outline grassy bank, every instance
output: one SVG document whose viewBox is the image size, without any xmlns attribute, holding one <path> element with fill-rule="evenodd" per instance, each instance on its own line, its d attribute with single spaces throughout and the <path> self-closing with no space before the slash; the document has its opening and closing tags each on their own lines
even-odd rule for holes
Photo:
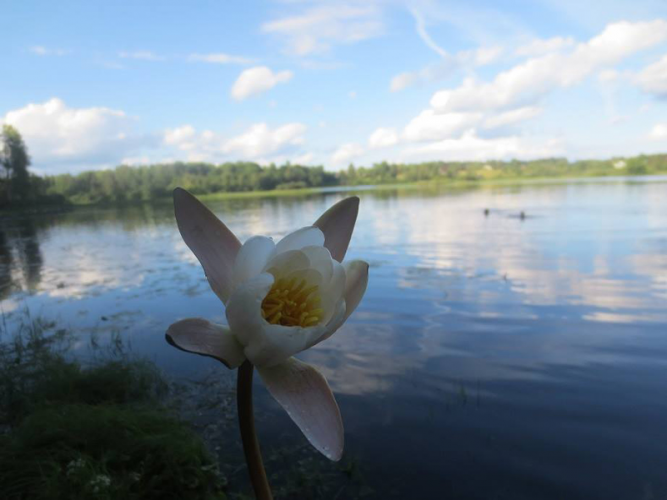
<svg viewBox="0 0 667 500">
<path fill-rule="evenodd" d="M 455 180 L 436 179 L 408 182 L 367 185 L 350 185 L 322 188 L 318 187 L 267 191 L 263 190 L 240 192 L 220 192 L 196 195 L 203 201 L 214 201 L 244 199 L 271 198 L 288 198 L 303 197 L 325 193 L 347 192 L 352 193 L 364 191 L 378 191 L 422 189 L 455 190 L 467 190 L 481 188 L 490 188 L 504 186 L 516 186 L 536 184 L 563 184 L 586 181 L 594 182 L 603 179 L 610 179 L 617 176 L 605 175 L 592 176 L 532 177 L 520 177 L 474 180 L 459 179 Z M 173 203 L 170 195 L 166 195 L 146 201 L 100 202 L 72 202 L 61 205 L 52 205 L 5 207 L 0 209 L 0 214 L 5 217 L 21 216 L 27 214 L 43 214 L 53 215 L 54 213 L 65 212 L 81 207 L 123 207 L 140 206 L 148 203 L 157 205 Z M 623 176 L 631 179 L 642 179 L 652 175 L 641 175 Z"/>
<path fill-rule="evenodd" d="M 148 362 L 136 360 L 110 360 L 84 365 L 66 356 L 68 339 L 65 331 L 52 331 L 52 326 L 36 322 L 22 333 L 0 344 L 0 489 L 4 499 L 217 499 L 225 499 L 224 480 L 217 472 L 216 463 L 190 425 L 180 420 L 163 406 L 162 401 L 168 387 L 155 366 Z"/>
<path fill-rule="evenodd" d="M 92 351 L 78 359 L 73 357 L 71 347 L 80 344 L 82 339 L 48 321 L 33 318 L 26 312 L 26 321 L 8 333 L 6 321 L 0 321 L 0 495 L 3 500 L 166 499 L 252 500 L 237 430 L 233 386 L 226 386 L 218 369 L 200 380 L 175 382 L 165 377 L 152 362 L 133 357 L 118 337 L 90 340 Z M 291 429 L 287 446 L 264 446 L 265 461 L 276 499 L 298 499 L 361 498 L 373 491 L 366 484 L 355 459 L 333 464 L 317 453 Z M 259 424 L 268 417 L 258 414 Z"/>
<path fill-rule="evenodd" d="M 376 191 L 404 189 L 436 188 L 445 190 L 450 189 L 454 190 L 501 186 L 515 186 L 535 184 L 563 184 L 586 181 L 594 182 L 604 179 L 612 179 L 616 177 L 641 178 L 651 177 L 648 175 L 618 176 L 603 174 L 605 175 L 589 176 L 584 175 L 578 176 L 544 177 L 516 177 L 474 180 L 459 179 L 451 180 L 435 179 L 409 182 L 366 185 L 354 185 L 323 188 L 306 188 L 289 190 L 257 191 L 234 193 L 223 192 L 210 194 L 198 195 L 198 199 L 211 201 L 232 199 L 263 198 L 272 198 L 306 196 L 315 194 L 341 192 Z M 167 197 L 164 201 L 171 201 Z"/>
</svg>

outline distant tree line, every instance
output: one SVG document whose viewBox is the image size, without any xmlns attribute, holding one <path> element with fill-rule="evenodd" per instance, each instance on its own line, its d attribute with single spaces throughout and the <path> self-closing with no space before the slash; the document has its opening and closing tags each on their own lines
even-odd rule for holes
<svg viewBox="0 0 667 500">
<path fill-rule="evenodd" d="M 529 161 L 451 162 L 435 161 L 412 164 L 380 162 L 370 167 L 356 167 L 352 165 L 337 173 L 328 172 L 321 166 L 306 166 L 289 164 L 261 166 L 253 162 L 229 162 L 217 165 L 206 163 L 185 163 L 179 162 L 136 167 L 122 165 L 112 170 L 88 171 L 76 175 L 66 174 L 41 177 L 28 173 L 30 162 L 27 148 L 17 130 L 6 124 L 2 133 L 0 147 L 0 164 L 5 172 L 4 178 L 0 179 L 0 205 L 48 203 L 70 203 L 79 204 L 139 202 L 169 197 L 175 187 L 180 186 L 198 195 L 227 192 L 267 191 L 349 185 L 367 185 L 432 181 L 443 182 L 474 182 L 498 179 L 576 177 L 622 175 L 639 175 L 667 173 L 667 154 L 645 155 L 629 158 L 615 158 L 607 160 L 584 160 L 571 162 L 564 158 L 553 158 Z"/>
<path fill-rule="evenodd" d="M 426 181 L 468 181 L 472 182 L 499 179 L 586 177 L 621 175 L 642 175 L 667 173 L 667 154 L 643 155 L 630 158 L 616 158 L 605 160 L 583 160 L 571 162 L 564 158 L 551 158 L 527 161 L 450 162 L 435 161 L 411 164 L 380 162 L 370 167 L 356 168 L 352 165 L 338 174 L 339 183 L 343 185 L 370 185 L 392 183 L 404 183 Z"/>
<path fill-rule="evenodd" d="M 331 186 L 338 185 L 338 180 L 336 176 L 320 167 L 309 167 L 287 164 L 280 166 L 271 165 L 266 167 L 250 162 L 233 162 L 217 165 L 202 163 L 178 163 L 172 163 L 138 167 L 120 166 L 113 170 L 92 171 L 74 175 L 67 174 L 45 177 L 48 187 L 47 193 L 58 194 L 75 203 L 100 203 L 111 202 L 115 203 L 145 201 L 170 196 L 174 188 L 180 186 L 195 194 L 207 194 L 223 192 L 242 192 L 262 190 L 279 190 Z"/>
</svg>

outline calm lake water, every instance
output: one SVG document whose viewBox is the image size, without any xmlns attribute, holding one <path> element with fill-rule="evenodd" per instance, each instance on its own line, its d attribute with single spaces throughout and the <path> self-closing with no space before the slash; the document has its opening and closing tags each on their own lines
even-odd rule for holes
<svg viewBox="0 0 667 500">
<path fill-rule="evenodd" d="M 334 337 L 299 356 L 325 373 L 341 407 L 346 431 L 346 459 L 353 459 L 363 473 L 372 498 L 569 499 L 667 499 L 667 177 L 508 186 L 465 191 L 393 189 L 359 191 L 362 209 L 347 258 L 361 258 L 371 263 L 369 289 L 359 309 Z M 207 371 L 232 386 L 235 375 L 213 361 L 171 349 L 163 340 L 166 327 L 179 318 L 198 316 L 225 323 L 224 308 L 210 290 L 199 265 L 179 236 L 170 204 L 122 209 L 82 209 L 63 214 L 26 216 L 4 220 L 0 228 L 0 305 L 10 329 L 25 313 L 51 319 L 78 335 L 73 350 L 85 350 L 92 334 L 103 340 L 116 331 L 136 352 L 154 359 L 171 377 L 193 378 Z M 243 241 L 255 233 L 280 237 L 297 227 L 311 224 L 323 210 L 346 195 L 336 192 L 292 198 L 238 199 L 207 204 Z M 258 423 L 265 451 L 279 445 L 302 444 L 306 441 L 258 383 L 255 398 L 263 416 Z M 241 460 L 237 442 L 229 453 Z"/>
</svg>

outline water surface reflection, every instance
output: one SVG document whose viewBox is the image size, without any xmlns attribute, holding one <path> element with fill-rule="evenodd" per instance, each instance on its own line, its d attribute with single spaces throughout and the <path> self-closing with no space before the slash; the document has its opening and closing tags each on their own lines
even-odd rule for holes
<svg viewBox="0 0 667 500">
<path fill-rule="evenodd" d="M 663 178 L 634 182 L 620 180 L 586 183 L 551 184 L 446 192 L 437 189 L 361 191 L 362 210 L 348 258 L 363 258 L 371 263 L 371 279 L 366 298 L 348 324 L 331 339 L 301 357 L 321 367 L 338 396 L 346 425 L 348 454 L 361 459 L 378 498 L 645 498 L 667 496 L 665 367 L 667 356 L 667 184 Z M 0 279 L 2 307 L 10 324 L 21 308 L 59 320 L 84 336 L 90 331 L 118 331 L 174 375 L 192 376 L 213 366 L 223 378 L 234 376 L 211 361 L 182 354 L 167 347 L 162 338 L 165 327 L 178 318 L 201 315 L 224 323 L 224 310 L 207 286 L 200 267 L 178 235 L 169 205 L 126 209 L 84 209 L 64 214 L 5 220 L 0 230 Z M 254 233 L 282 236 L 295 227 L 312 223 L 323 210 L 345 195 L 336 192 L 288 199 L 242 199 L 211 203 L 211 207 L 243 240 Z M 276 415 L 266 425 L 269 446 L 275 429 L 291 429 L 291 424 L 260 388 L 260 405 Z"/>
</svg>

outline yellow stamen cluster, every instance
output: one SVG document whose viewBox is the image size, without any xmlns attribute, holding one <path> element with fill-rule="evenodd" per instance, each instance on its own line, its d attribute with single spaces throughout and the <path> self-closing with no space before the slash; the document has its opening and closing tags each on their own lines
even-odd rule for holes
<svg viewBox="0 0 667 500">
<path fill-rule="evenodd" d="M 308 327 L 316 324 L 323 318 L 323 309 L 319 308 L 321 299 L 318 286 L 307 286 L 306 280 L 280 278 L 276 280 L 269 292 L 262 302 L 261 307 L 262 317 L 271 324 L 279 324 L 285 326 L 293 326 Z"/>
</svg>

